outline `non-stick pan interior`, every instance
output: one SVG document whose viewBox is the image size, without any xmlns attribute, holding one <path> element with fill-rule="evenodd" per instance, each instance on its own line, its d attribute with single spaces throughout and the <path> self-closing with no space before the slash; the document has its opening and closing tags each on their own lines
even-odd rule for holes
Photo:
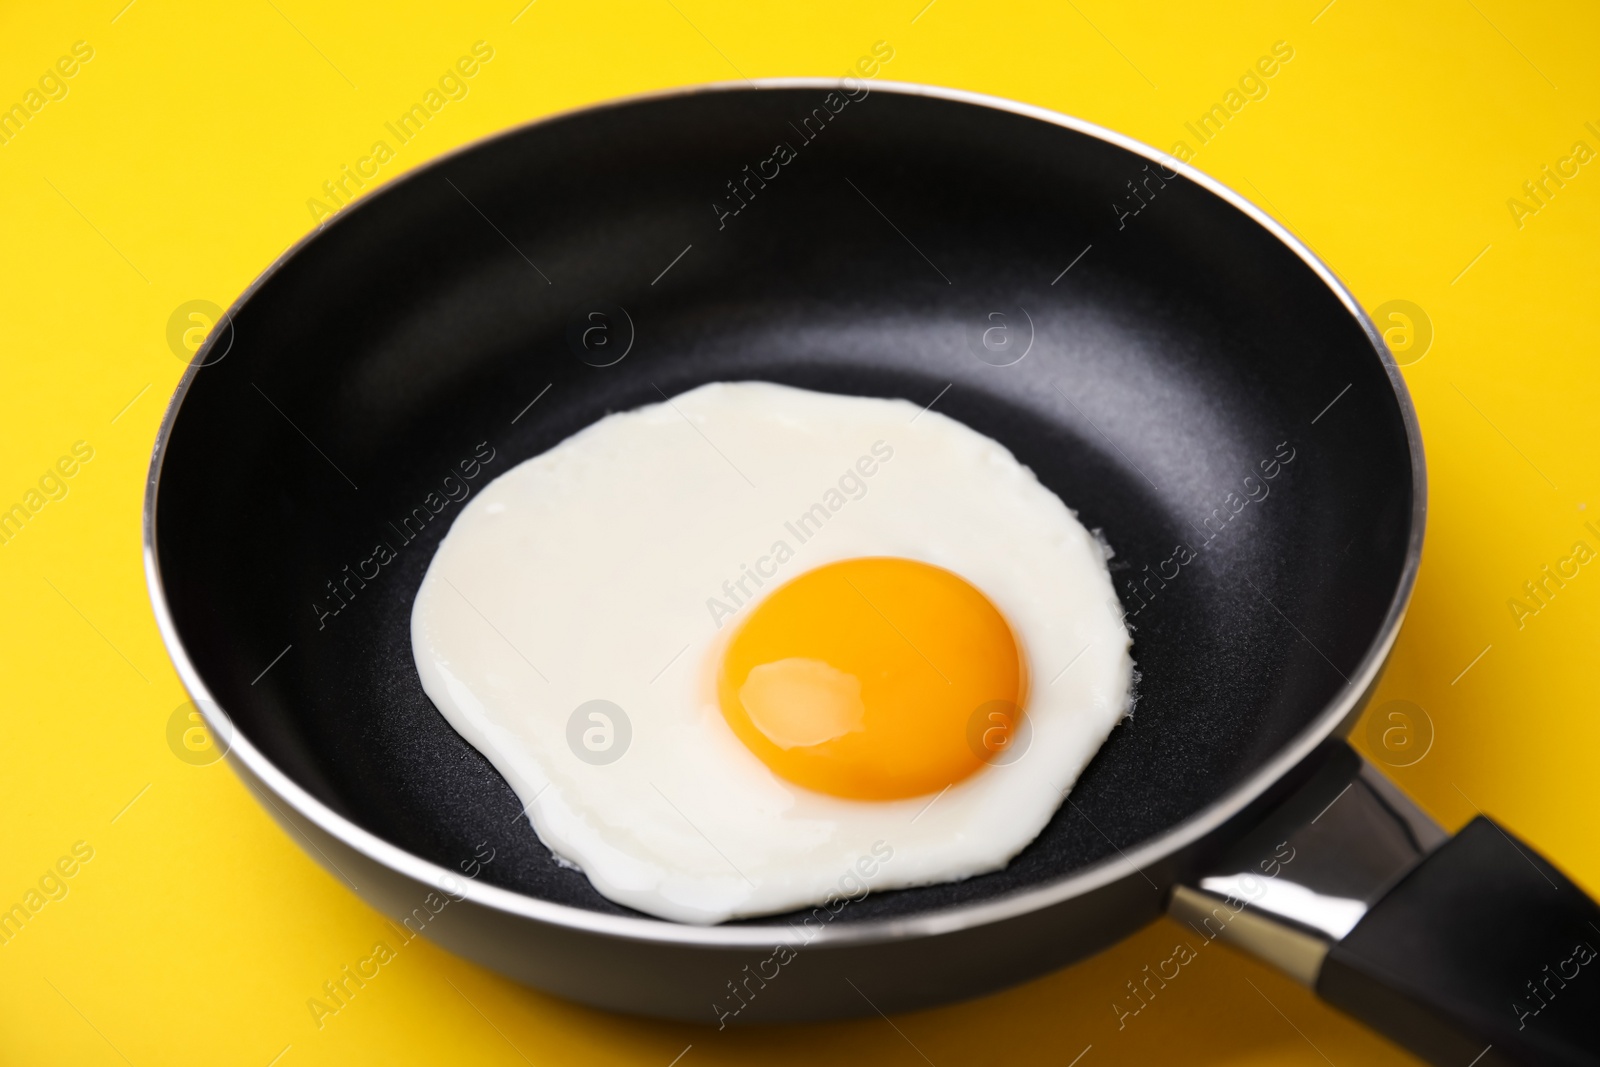
<svg viewBox="0 0 1600 1067">
<path fill-rule="evenodd" d="M 156 524 L 160 571 L 182 644 L 241 734 L 330 808 L 409 851 L 453 869 L 485 841 L 498 851 L 481 878 L 549 901 L 622 913 L 540 845 L 509 786 L 440 716 L 421 690 L 408 639 L 411 602 L 435 548 L 460 508 L 445 477 L 493 451 L 470 490 L 600 418 L 714 380 L 764 379 L 830 391 L 928 402 L 1006 445 L 1114 547 L 1113 574 L 1134 631 L 1140 697 L 1043 834 L 1004 871 L 954 884 L 876 895 L 840 915 L 850 922 L 965 902 L 1049 880 L 1162 831 L 1206 806 L 1301 730 L 1342 688 L 1380 629 L 1404 564 L 1411 512 L 1411 461 L 1399 403 L 1366 335 L 1333 293 L 1290 249 L 1224 199 L 1097 137 L 989 106 L 880 90 L 860 99 L 818 88 L 706 91 L 593 110 L 515 132 L 426 168 L 344 214 L 278 268 L 225 326 L 181 405 L 162 468 Z M 395 553 L 374 578 L 349 581 L 380 543 Z M 634 536 L 697 516 L 639 514 Z M 660 667 L 619 651 L 618 676 Z M 629 610 L 626 588 L 594 590 L 618 612 Z"/>
</svg>

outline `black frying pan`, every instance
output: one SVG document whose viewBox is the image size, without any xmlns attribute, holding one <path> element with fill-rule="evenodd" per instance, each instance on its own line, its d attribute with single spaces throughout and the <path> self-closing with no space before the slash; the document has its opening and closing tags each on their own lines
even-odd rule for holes
<svg viewBox="0 0 1600 1067">
<path fill-rule="evenodd" d="M 231 745 L 235 768 L 322 862 L 396 921 L 521 980 L 594 1005 L 726 1024 L 902 1010 L 991 990 L 1093 953 L 1169 909 L 1195 927 L 1271 959 L 1351 1012 L 1439 1062 L 1501 1061 L 1594 1062 L 1600 977 L 1547 984 L 1599 940 L 1592 901 L 1484 819 L 1451 840 L 1338 739 L 1355 719 L 1392 645 L 1419 563 L 1424 469 L 1416 422 L 1396 367 L 1348 291 L 1286 231 L 1216 183 L 1124 138 L 1064 117 L 967 93 L 809 81 L 656 96 L 534 123 L 431 164 L 336 216 L 258 280 L 198 353 L 155 448 L 147 517 L 151 593 L 183 681 Z M 748 379 L 930 404 L 1003 443 L 1117 548 L 1114 574 L 1143 677 L 1136 716 L 1117 728 L 1044 833 L 1003 871 L 947 885 L 878 894 L 825 911 L 691 929 L 611 904 L 540 845 L 510 787 L 428 702 L 412 662 L 408 623 L 414 592 L 458 505 L 439 490 L 461 461 L 493 453 L 482 482 L 603 417 L 709 381 Z M 396 524 L 420 506 L 438 513 L 413 537 Z M 395 551 L 380 568 L 369 562 L 379 541 Z"/>
</svg>

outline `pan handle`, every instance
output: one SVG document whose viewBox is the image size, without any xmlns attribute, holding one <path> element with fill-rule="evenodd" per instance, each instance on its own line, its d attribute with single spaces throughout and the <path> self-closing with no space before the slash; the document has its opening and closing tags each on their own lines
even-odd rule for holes
<svg viewBox="0 0 1600 1067">
<path fill-rule="evenodd" d="M 1600 907 L 1563 874 L 1489 818 L 1479 815 L 1452 838 L 1369 763 L 1341 741 L 1320 771 L 1203 874 L 1176 888 L 1168 910 L 1206 939 L 1220 939 L 1284 969 L 1327 1001 L 1434 1064 L 1486 1067 L 1496 1064 L 1600 1064 Z"/>
</svg>

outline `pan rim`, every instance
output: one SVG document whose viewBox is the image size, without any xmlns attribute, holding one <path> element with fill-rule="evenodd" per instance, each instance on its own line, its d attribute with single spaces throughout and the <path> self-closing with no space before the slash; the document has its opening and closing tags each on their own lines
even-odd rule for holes
<svg viewBox="0 0 1600 1067">
<path fill-rule="evenodd" d="M 481 907 L 565 929 L 622 940 L 711 949 L 756 948 L 804 940 L 810 947 L 845 947 L 941 935 L 1003 922 L 1081 897 L 1155 865 L 1208 836 L 1253 803 L 1358 713 L 1392 650 L 1413 592 L 1420 563 L 1427 509 L 1426 466 L 1419 423 L 1404 377 L 1374 324 L 1344 283 L 1311 249 L 1255 204 L 1218 180 L 1138 140 L 1075 116 L 989 94 L 908 82 L 873 82 L 872 91 L 962 103 L 1038 120 L 1094 138 L 1175 171 L 1220 198 L 1273 235 L 1315 273 L 1360 325 L 1385 371 L 1401 415 L 1411 462 L 1412 502 L 1406 557 L 1384 620 L 1346 685 L 1297 735 L 1232 788 L 1192 815 L 1130 848 L 1042 884 L 994 898 L 913 915 L 829 925 L 805 938 L 787 924 L 754 922 L 736 926 L 695 926 L 658 918 L 610 915 L 456 877 L 454 872 L 380 838 L 311 795 L 228 723 L 209 722 L 214 729 L 225 724 L 232 733 L 228 758 L 301 817 L 357 853 L 419 883 L 443 888 Z M 634 94 L 560 111 L 495 132 L 445 152 L 349 204 L 292 243 L 238 296 L 223 317 L 228 322 L 273 275 L 317 237 L 392 188 L 420 178 L 458 156 L 534 128 L 597 111 L 652 101 L 716 92 L 845 88 L 846 78 L 776 77 L 702 84 Z M 142 533 L 145 578 L 158 630 L 187 693 L 209 720 L 225 714 L 188 655 L 167 602 L 157 552 L 155 520 L 163 462 L 176 419 L 196 375 L 225 331 L 214 330 L 192 359 L 168 404 L 152 448 L 143 506 Z"/>
</svg>

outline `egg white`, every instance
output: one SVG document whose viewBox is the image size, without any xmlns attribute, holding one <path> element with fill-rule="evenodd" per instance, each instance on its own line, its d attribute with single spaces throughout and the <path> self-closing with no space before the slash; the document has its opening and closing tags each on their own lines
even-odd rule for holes
<svg viewBox="0 0 1600 1067">
<path fill-rule="evenodd" d="M 488 758 L 517 792 L 539 837 L 559 857 L 578 866 L 605 897 L 651 915 L 699 925 L 801 908 L 866 883 L 876 890 L 954 880 L 1001 868 L 1037 835 L 1129 705 L 1132 639 L 1117 613 L 1104 549 L 1066 506 L 1003 447 L 959 422 L 905 401 L 832 395 L 761 382 L 713 383 L 636 411 L 613 414 L 495 479 L 462 509 L 428 569 L 411 614 L 413 651 L 424 689 L 453 727 Z M 734 736 L 716 704 L 715 674 L 721 646 L 763 594 L 812 568 L 843 558 L 901 556 L 948 568 L 981 589 L 1009 620 L 1029 662 L 1031 744 L 1016 763 L 987 767 L 939 794 L 887 802 L 849 800 L 812 792 L 777 777 Z M 604 766 L 584 762 L 568 745 L 568 720 L 579 705 L 599 698 L 623 708 L 633 735 L 623 756 Z"/>
</svg>

